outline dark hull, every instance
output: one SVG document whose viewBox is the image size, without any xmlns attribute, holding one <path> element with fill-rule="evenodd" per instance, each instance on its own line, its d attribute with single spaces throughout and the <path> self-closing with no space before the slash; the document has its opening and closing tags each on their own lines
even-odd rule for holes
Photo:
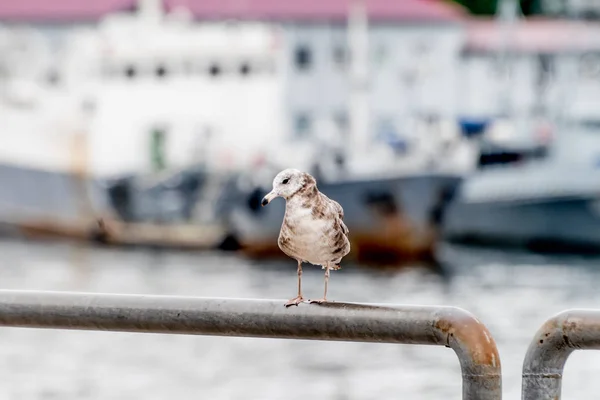
<svg viewBox="0 0 600 400">
<path fill-rule="evenodd" d="M 358 261 L 391 264 L 433 259 L 435 250 L 439 225 L 444 209 L 454 190 L 461 180 L 460 176 L 435 174 L 409 176 L 369 180 L 361 180 L 327 183 L 319 183 L 319 190 L 342 205 L 345 215 L 345 221 L 350 231 L 352 250 L 345 260 L 353 259 Z M 265 187 L 243 196 L 233 208 L 228 218 L 231 230 L 247 255 L 255 258 L 278 257 L 286 257 L 277 246 L 277 240 L 285 209 L 284 199 L 276 199 L 267 207 L 260 207 L 260 199 L 271 189 Z"/>
<path fill-rule="evenodd" d="M 82 179 L 75 175 L 67 172 L 49 171 L 12 165 L 0 164 L 0 215 L 1 220 L 29 219 L 49 217 L 66 221 L 73 221 L 85 217 L 90 207 L 99 211 L 106 211 L 108 207 L 105 190 L 98 180 Z M 83 190 L 87 192 L 90 203 L 82 203 L 80 198 Z"/>
<path fill-rule="evenodd" d="M 458 201 L 448 208 L 444 224 L 444 238 L 456 242 L 486 245 L 518 247 L 547 252 L 587 252 L 596 253 L 600 252 L 600 206 L 596 203 L 600 199 L 592 196 L 581 196 L 583 197 L 542 198 L 525 202 L 510 201 L 498 202 L 466 203 Z"/>
<path fill-rule="evenodd" d="M 146 246 L 179 249 L 211 249 L 220 246 L 225 236 L 222 226 L 215 224 L 199 226 L 188 222 L 191 212 L 191 205 L 195 202 L 199 185 L 188 185 L 189 179 L 173 179 L 181 185 L 175 185 L 168 181 L 144 190 L 139 190 L 133 185 L 122 184 L 132 179 L 104 181 L 93 179 L 84 179 L 74 173 L 48 171 L 9 165 L 0 165 L 0 221 L 0 232 L 6 235 L 21 235 L 31 238 L 60 238 L 123 246 Z M 173 195 L 178 195 L 182 198 L 177 207 L 162 207 L 170 202 L 162 200 L 168 198 L 172 204 Z"/>
</svg>

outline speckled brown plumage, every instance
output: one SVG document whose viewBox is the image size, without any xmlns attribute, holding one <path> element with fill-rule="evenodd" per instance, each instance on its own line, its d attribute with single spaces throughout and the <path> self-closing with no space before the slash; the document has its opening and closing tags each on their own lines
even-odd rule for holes
<svg viewBox="0 0 600 400">
<path fill-rule="evenodd" d="M 339 269 L 339 264 L 344 256 L 350 252 L 349 231 L 343 220 L 344 212 L 340 204 L 318 191 L 315 179 L 307 173 L 292 169 L 288 169 L 279 173 L 273 183 L 273 190 L 263 200 L 264 206 L 273 198 L 279 196 L 284 197 L 286 201 L 286 209 L 277 244 L 284 253 L 298 262 L 299 291 L 297 298 L 291 300 L 286 305 L 296 304 L 303 300 L 300 287 L 301 263 L 305 262 L 322 266 L 325 270 L 325 293 L 324 298 L 315 302 L 326 301 L 327 284 L 329 276 L 329 271 Z"/>
<path fill-rule="evenodd" d="M 344 256 L 350 252 L 349 232 L 343 221 L 343 209 L 336 201 L 332 200 L 317 190 L 315 180 L 307 174 L 309 178 L 305 182 L 302 188 L 287 200 L 285 213 L 278 241 L 278 245 L 285 254 L 297 260 L 325 267 L 330 263 L 339 264 Z"/>
</svg>

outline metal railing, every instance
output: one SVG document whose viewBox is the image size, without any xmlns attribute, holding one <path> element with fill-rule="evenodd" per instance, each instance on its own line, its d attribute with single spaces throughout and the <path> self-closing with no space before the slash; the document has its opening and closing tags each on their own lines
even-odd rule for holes
<svg viewBox="0 0 600 400">
<path fill-rule="evenodd" d="M 460 308 L 441 306 L 415 306 L 344 303 L 302 304 L 298 307 L 284 308 L 284 300 L 224 299 L 187 297 L 0 290 L 0 326 L 156 333 L 324 340 L 432 345 L 438 345 L 452 348 L 458 357 L 462 372 L 463 399 L 476 400 L 502 399 L 500 358 L 494 340 L 485 326 L 470 313 Z M 547 320 L 536 334 L 527 351 L 523 365 L 522 384 L 522 400 L 559 400 L 564 366 L 570 354 L 575 350 L 588 349 L 600 349 L 600 310 L 579 309 L 564 311 Z"/>
<path fill-rule="evenodd" d="M 600 310 L 577 309 L 564 311 L 547 320 L 537 332 L 527 351 L 523 365 L 522 384 L 522 400 L 559 400 L 561 396 L 561 385 L 564 366 L 569 355 L 575 350 L 592 349 L 600 349 Z"/>
<path fill-rule="evenodd" d="M 435 345 L 451 347 L 458 357 L 462 372 L 463 400 L 498 400 L 502 397 L 500 360 L 496 345 L 486 327 L 467 311 L 454 307 L 369 305 L 349 303 L 302 304 L 298 307 L 284 308 L 283 301 L 134 295 L 0 290 L 0 326 L 137 332 L 278 338 Z"/>
</svg>

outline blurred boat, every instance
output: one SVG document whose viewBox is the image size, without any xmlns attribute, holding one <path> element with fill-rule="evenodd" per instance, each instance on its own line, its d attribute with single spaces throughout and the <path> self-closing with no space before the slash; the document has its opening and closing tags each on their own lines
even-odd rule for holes
<svg viewBox="0 0 600 400">
<path fill-rule="evenodd" d="M 32 29 L 8 29 L 7 40 L 0 40 L 4 57 L 0 58 L 0 112 L 3 117 L 3 144 L 0 148 L 0 174 L 5 184 L 0 189 L 0 224 L 5 232 L 23 232 L 29 235 L 65 237 L 119 244 L 145 244 L 207 248 L 218 247 L 223 240 L 223 226 L 215 220 L 208 204 L 221 175 L 248 164 L 270 138 L 278 133 L 280 74 L 278 68 L 277 28 L 261 23 L 234 24 L 223 22 L 192 24 L 185 12 L 162 13 L 157 2 L 142 2 L 139 12 L 108 15 L 94 27 L 78 27 L 68 34 L 59 53 L 53 55 L 41 34 Z"/>
<path fill-rule="evenodd" d="M 122 218 L 107 201 L 107 183 L 96 179 L 86 179 L 73 173 L 33 169 L 11 165 L 0 165 L 0 180 L 3 184 L 0 188 L 0 232 L 5 235 L 39 238 L 65 239 L 99 243 L 118 246 L 146 246 L 195 250 L 214 249 L 220 246 L 226 236 L 223 226 L 214 221 L 203 221 L 197 224 L 191 216 L 187 218 L 188 207 L 178 207 L 162 220 L 145 220 L 141 218 Z M 177 193 L 177 188 L 171 188 L 171 204 Z M 189 196 L 184 193 L 179 197 L 189 200 Z"/>
<path fill-rule="evenodd" d="M 545 251 L 600 252 L 600 121 L 576 119 L 561 125 L 552 142 L 547 144 L 533 143 L 515 143 L 483 148 L 478 169 L 461 183 L 452 202 L 448 206 L 443 223 L 443 237 L 453 241 L 487 245 L 516 246 Z"/>
<path fill-rule="evenodd" d="M 413 261 L 434 261 L 439 224 L 445 207 L 461 178 L 460 174 L 425 173 L 391 177 L 352 179 L 318 182 L 319 190 L 339 202 L 344 209 L 346 223 L 349 229 L 352 251 L 344 260 L 352 260 L 374 265 L 402 265 Z M 242 253 L 252 258 L 271 258 L 286 257 L 277 246 L 277 240 L 285 209 L 284 201 L 280 199 L 274 201 L 267 207 L 260 207 L 261 198 L 271 189 L 266 185 L 253 187 L 250 191 L 239 191 L 237 196 L 230 192 L 228 198 L 237 200 L 229 201 L 226 212 L 230 233 L 240 245 Z"/>
<path fill-rule="evenodd" d="M 473 48 L 495 54 L 501 62 L 497 66 L 515 73 L 504 75 L 503 105 L 509 123 L 503 133 L 489 136 L 484 140 L 477 167 L 460 185 L 453 200 L 446 210 L 443 223 L 443 236 L 450 240 L 470 243 L 517 246 L 546 251 L 600 251 L 600 215 L 599 211 L 600 165 L 600 125 L 597 103 L 600 92 L 598 61 L 598 25 L 579 20 L 545 20 L 521 22 L 516 1 L 505 0 L 499 3 L 499 20 L 501 29 L 480 26 L 482 35 L 474 35 Z M 537 60 L 537 66 L 529 71 L 535 85 L 531 86 L 530 104 L 517 100 L 516 94 L 522 86 L 519 77 L 527 74 L 517 73 L 533 60 Z M 559 24 L 565 28 L 556 29 Z"/>
</svg>

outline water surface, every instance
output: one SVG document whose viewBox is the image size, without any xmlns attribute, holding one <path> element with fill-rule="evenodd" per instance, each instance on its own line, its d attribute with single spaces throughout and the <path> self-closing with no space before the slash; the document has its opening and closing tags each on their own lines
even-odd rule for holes
<svg viewBox="0 0 600 400">
<path fill-rule="evenodd" d="M 460 367 L 453 351 L 444 347 L 264 339 L 2 328 L 0 332 L 0 399 L 193 399 L 358 399 L 461 399 Z M 521 367 L 526 348 L 535 332 L 546 318 L 562 310 L 575 307 L 600 308 L 600 259 L 578 257 L 553 257 L 447 246 L 440 251 L 449 274 L 442 276 L 417 268 L 400 271 L 380 271 L 348 265 L 332 273 L 329 296 L 333 300 L 358 302 L 455 305 L 472 311 L 487 325 L 498 344 L 503 366 L 504 399 L 519 399 Z M 294 296 L 296 288 L 295 262 L 252 263 L 232 255 L 82 248 L 71 244 L 4 241 L 0 243 L 0 280 L 2 288 L 225 297 L 286 299 Z M 563 389 L 563 398 L 595 398 L 600 386 L 595 378 L 600 372 L 600 354 L 588 351 L 575 353 L 567 363 Z M 303 286 L 307 297 L 321 296 L 323 272 L 316 267 L 306 266 Z"/>
</svg>

